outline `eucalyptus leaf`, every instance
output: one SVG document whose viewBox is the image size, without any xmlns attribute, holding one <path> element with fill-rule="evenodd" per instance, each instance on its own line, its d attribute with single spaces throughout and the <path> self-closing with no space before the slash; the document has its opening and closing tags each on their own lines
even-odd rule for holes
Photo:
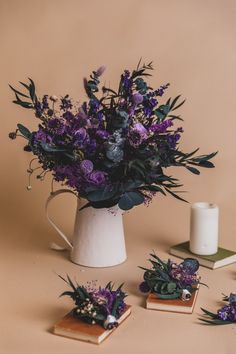
<svg viewBox="0 0 236 354">
<path fill-rule="evenodd" d="M 28 128 L 27 128 L 21 124 L 19 124 L 21 123 L 17 124 L 17 127 L 20 132 L 26 139 L 30 139 L 31 135 L 31 133 Z"/>
</svg>

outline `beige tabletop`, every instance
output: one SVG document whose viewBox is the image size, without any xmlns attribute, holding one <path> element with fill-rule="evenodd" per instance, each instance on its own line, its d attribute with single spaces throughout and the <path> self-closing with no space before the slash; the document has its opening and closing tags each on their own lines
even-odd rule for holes
<svg viewBox="0 0 236 354">
<path fill-rule="evenodd" d="M 48 247 L 50 241 L 56 241 L 57 237 L 53 230 L 47 224 L 41 207 L 37 209 L 42 212 L 29 222 L 25 213 L 25 218 L 5 225 L 3 232 L 7 237 L 3 238 L 1 261 L 1 331 L 0 354 L 41 354 L 54 353 L 61 354 L 90 353 L 119 353 L 123 352 L 159 354 L 179 353 L 186 354 L 190 353 L 227 354 L 235 354 L 236 325 L 213 327 L 202 325 L 198 319 L 201 312 L 200 307 L 204 307 L 214 311 L 220 306 L 221 292 L 228 293 L 235 288 L 235 264 L 214 271 L 201 267 L 200 272 L 203 281 L 208 284 L 209 288 L 201 287 L 193 315 L 153 311 L 145 309 L 145 297 L 138 291 L 138 285 L 142 278 L 142 271 L 136 266 L 148 264 L 146 260 L 149 252 L 153 249 L 163 258 L 167 258 L 169 246 L 186 238 L 188 221 L 179 223 L 178 219 L 184 220 L 189 211 L 187 206 L 181 206 L 171 200 L 163 199 L 159 205 L 157 200 L 148 208 L 140 207 L 125 216 L 125 224 L 128 256 L 128 260 L 122 265 L 110 268 L 96 269 L 81 267 L 70 262 L 68 253 L 52 251 Z M 129 294 L 127 302 L 132 305 L 132 315 L 103 343 L 99 346 L 57 336 L 51 333 L 53 324 L 71 309 L 73 305 L 69 298 L 57 298 L 68 286 L 55 274 L 68 275 L 82 283 L 92 280 L 96 280 L 103 285 L 112 280 L 119 284 L 125 281 L 125 289 Z M 160 215 L 156 219 L 156 228 L 146 233 L 144 231 L 154 212 Z M 177 214 L 172 223 L 162 210 L 167 208 L 168 204 L 172 205 L 172 212 Z M 63 225 L 69 233 L 69 217 L 65 217 Z M 158 218 L 163 221 L 166 217 L 166 226 L 158 226 Z M 34 198 L 32 193 L 29 198 Z M 181 231 L 186 234 L 180 235 Z"/>
</svg>

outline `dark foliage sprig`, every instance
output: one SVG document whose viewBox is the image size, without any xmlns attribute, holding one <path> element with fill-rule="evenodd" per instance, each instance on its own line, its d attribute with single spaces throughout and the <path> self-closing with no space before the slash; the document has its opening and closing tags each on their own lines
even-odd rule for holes
<svg viewBox="0 0 236 354">
<path fill-rule="evenodd" d="M 118 288 L 114 289 L 114 285 L 111 281 L 103 288 L 101 287 L 97 288 L 89 286 L 82 286 L 78 284 L 74 284 L 68 274 L 66 279 L 59 275 L 59 277 L 69 285 L 72 289 L 72 291 L 67 291 L 63 292 L 60 296 L 68 296 L 75 302 L 75 307 L 72 311 L 73 316 L 87 323 L 92 324 L 98 324 L 102 326 L 107 329 L 112 329 L 113 327 L 119 325 L 117 321 L 120 317 L 124 311 L 126 306 L 124 300 L 127 295 L 122 289 L 123 285 L 122 283 Z"/>
<path fill-rule="evenodd" d="M 150 269 L 143 267 L 139 267 L 145 271 L 143 276 L 144 280 L 140 285 L 140 290 L 143 292 L 150 292 L 155 294 L 158 298 L 165 299 L 176 299 L 180 298 L 183 300 L 190 300 L 192 293 L 196 291 L 199 283 L 200 285 L 200 278 L 197 273 L 199 266 L 199 262 L 195 259 L 189 258 L 185 259 L 181 264 L 177 264 L 169 259 L 167 262 L 163 261 L 155 254 L 150 254 L 151 258 L 148 260 L 152 264 L 152 268 Z"/>
<path fill-rule="evenodd" d="M 217 313 L 213 313 L 203 308 L 201 308 L 205 316 L 205 317 L 199 319 L 206 324 L 211 325 L 224 325 L 229 324 L 236 323 L 236 294 L 232 293 L 228 296 L 224 295 L 223 300 L 224 301 L 228 302 L 228 304 L 224 306 L 217 311 Z"/>
</svg>

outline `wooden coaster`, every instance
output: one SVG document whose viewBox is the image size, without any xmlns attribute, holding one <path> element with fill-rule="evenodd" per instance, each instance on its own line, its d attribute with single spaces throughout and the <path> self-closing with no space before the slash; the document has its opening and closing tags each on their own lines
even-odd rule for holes
<svg viewBox="0 0 236 354">
<path fill-rule="evenodd" d="M 197 296 L 199 290 L 196 290 L 188 301 L 184 301 L 180 299 L 162 299 L 158 298 L 155 294 L 151 293 L 148 296 L 146 300 L 146 308 L 149 309 L 162 311 L 173 312 L 182 313 L 186 313 L 190 314 L 193 313 L 193 310 L 196 302 Z"/>
<path fill-rule="evenodd" d="M 53 330 L 54 334 L 66 337 L 96 344 L 99 344 L 113 332 L 116 328 L 109 330 L 104 329 L 103 327 L 97 324 L 92 325 L 82 321 L 72 316 L 71 312 L 64 317 L 54 325 Z M 122 315 L 117 321 L 119 325 L 130 315 L 131 311 L 131 305 L 126 305 L 125 309 Z"/>
</svg>

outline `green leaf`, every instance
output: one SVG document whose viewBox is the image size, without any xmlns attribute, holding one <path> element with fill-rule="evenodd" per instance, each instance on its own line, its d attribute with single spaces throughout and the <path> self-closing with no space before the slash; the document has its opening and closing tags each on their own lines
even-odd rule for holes
<svg viewBox="0 0 236 354">
<path fill-rule="evenodd" d="M 154 185 L 148 185 L 146 186 L 140 187 L 140 189 L 145 190 L 156 192 L 159 192 L 163 194 L 163 195 L 167 195 L 166 194 L 162 188 L 158 186 Z"/>
<path fill-rule="evenodd" d="M 20 132 L 26 139 L 30 139 L 31 135 L 31 133 L 28 128 L 27 128 L 21 124 L 17 124 L 17 126 Z"/>
<path fill-rule="evenodd" d="M 45 152 L 62 152 L 67 151 L 63 148 L 57 147 L 53 145 L 47 144 L 49 143 L 40 142 L 41 146 Z"/>
<path fill-rule="evenodd" d="M 174 98 L 170 106 L 170 111 L 173 109 L 176 103 L 181 96 L 182 95 L 177 95 L 179 96 L 175 97 L 175 100 Z"/>
<path fill-rule="evenodd" d="M 201 172 L 197 169 L 193 167 L 189 166 L 185 166 L 186 168 L 187 169 L 194 174 L 199 175 L 200 173 Z"/>
<path fill-rule="evenodd" d="M 12 90 L 17 94 L 22 96 L 23 97 L 28 98 L 30 97 L 22 93 L 14 88 L 9 84 L 9 86 L 11 89 Z"/>
<path fill-rule="evenodd" d="M 168 283 L 167 287 L 168 293 L 172 294 L 173 293 L 175 292 L 177 286 L 176 283 L 172 282 Z"/>
<path fill-rule="evenodd" d="M 30 96 L 33 102 L 35 102 L 35 97 L 36 99 L 35 92 L 35 85 L 32 79 L 29 78 L 30 82 L 29 89 Z"/>
<path fill-rule="evenodd" d="M 179 298 L 180 294 L 179 293 L 167 294 L 161 294 L 157 293 L 157 297 L 161 299 L 167 299 L 165 300 L 170 299 L 175 299 Z"/>
<path fill-rule="evenodd" d="M 217 319 L 213 320 L 215 319 L 210 320 L 202 318 L 198 319 L 201 320 L 203 322 L 213 325 L 224 325 L 231 324 L 234 322 L 229 321 L 225 321 Z"/>
<path fill-rule="evenodd" d="M 109 186 L 102 189 L 98 189 L 100 190 L 93 191 L 88 194 L 87 199 L 91 202 L 97 202 L 106 200 L 110 199 L 115 195 L 116 191 L 116 189 Z"/>
<path fill-rule="evenodd" d="M 32 109 L 33 107 L 31 103 L 23 101 L 15 100 L 12 102 L 14 103 L 23 107 L 23 108 Z"/>
<path fill-rule="evenodd" d="M 175 110 L 182 106 L 185 102 L 187 100 L 183 100 L 183 101 L 172 109 L 173 112 Z"/>
<path fill-rule="evenodd" d="M 215 314 L 205 309 L 201 308 L 202 311 L 207 315 L 213 318 L 217 318 L 217 314 Z"/>
<path fill-rule="evenodd" d="M 175 198 L 179 200 L 184 202 L 189 203 L 188 201 L 182 198 L 178 195 L 170 190 L 166 188 L 165 188 L 167 192 L 173 196 Z"/>
<path fill-rule="evenodd" d="M 161 105 L 158 109 L 154 111 L 155 115 L 161 120 L 164 120 L 167 115 L 169 112 L 169 106 L 165 105 Z"/>
<path fill-rule="evenodd" d="M 59 297 L 66 296 L 70 296 L 73 300 L 74 298 L 75 293 L 71 291 L 66 291 L 62 293 Z"/>
<path fill-rule="evenodd" d="M 121 210 L 128 210 L 135 206 L 142 204 L 144 201 L 144 197 L 141 193 L 137 192 L 125 192 L 120 199 L 118 204 Z"/>
</svg>

